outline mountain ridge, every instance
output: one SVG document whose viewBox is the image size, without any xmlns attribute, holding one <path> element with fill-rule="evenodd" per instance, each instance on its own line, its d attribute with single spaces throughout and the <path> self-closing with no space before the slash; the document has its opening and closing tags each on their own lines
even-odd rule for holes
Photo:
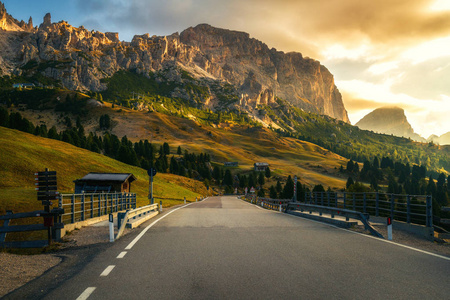
<svg viewBox="0 0 450 300">
<path fill-rule="evenodd" d="M 120 41 L 117 33 L 93 31 L 89 31 L 82 26 L 76 28 L 64 21 L 51 23 L 51 15 L 47 14 L 39 27 L 32 27 L 32 20 L 27 23 L 21 23 L 11 17 L 0 36 L 2 46 L 0 68 L 2 74 L 30 77 L 42 76 L 56 80 L 63 87 L 74 90 L 106 91 L 107 85 L 101 81 L 110 77 L 120 70 L 131 70 L 149 77 L 156 72 L 169 70 L 164 78 L 165 82 L 176 82 L 181 77 L 180 72 L 171 72 L 176 68 L 186 71 L 196 79 L 201 79 L 201 84 L 208 90 L 208 94 L 201 99 L 202 103 L 212 109 L 217 108 L 213 105 L 219 101 L 213 89 L 211 80 L 234 85 L 236 98 L 230 107 L 246 110 L 253 110 L 260 104 L 267 104 L 280 97 L 305 110 L 330 116 L 349 123 L 348 116 L 339 91 L 335 85 L 333 75 L 319 62 L 309 58 L 305 58 L 299 53 L 285 53 L 269 47 L 262 42 L 250 37 L 248 33 L 217 28 L 204 24 L 188 28 L 180 34 L 176 33 L 166 36 L 135 35 L 131 42 Z M 176 96 L 184 91 L 174 91 Z M 4 9 L 3 16 L 9 16 Z"/>
</svg>

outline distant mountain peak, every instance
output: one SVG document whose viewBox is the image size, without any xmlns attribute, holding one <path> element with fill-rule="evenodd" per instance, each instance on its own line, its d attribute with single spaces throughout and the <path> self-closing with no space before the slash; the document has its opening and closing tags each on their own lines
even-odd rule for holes
<svg viewBox="0 0 450 300">
<path fill-rule="evenodd" d="M 378 108 L 368 114 L 355 124 L 357 126 L 362 129 L 367 130 L 371 130 L 378 133 L 391 134 L 396 136 L 410 138 L 413 140 L 421 142 L 426 142 L 426 140 L 415 132 L 412 127 L 408 121 L 403 108 L 395 106 L 387 106 L 385 107 Z"/>
</svg>

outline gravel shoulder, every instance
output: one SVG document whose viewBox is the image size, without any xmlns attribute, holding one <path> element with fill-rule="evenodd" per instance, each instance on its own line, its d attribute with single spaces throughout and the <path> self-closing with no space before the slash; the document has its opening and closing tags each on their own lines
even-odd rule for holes
<svg viewBox="0 0 450 300">
<path fill-rule="evenodd" d="M 108 227 L 104 226 L 89 226 L 72 232 L 65 236 L 57 251 L 48 254 L 28 255 L 20 255 L 4 252 L 0 252 L 0 298 L 24 285 L 36 278 L 44 275 L 61 264 L 65 256 L 68 251 L 76 256 L 83 256 L 86 251 L 93 252 L 92 249 L 107 247 L 110 244 Z M 393 229 L 393 242 L 416 248 L 433 253 L 445 256 L 450 257 L 450 243 L 439 243 L 429 241 L 422 237 L 399 230 Z M 374 225 L 375 229 L 380 232 L 383 236 L 387 236 L 386 226 L 378 226 Z M 361 226 L 355 226 L 350 230 L 365 234 L 370 234 Z M 125 234 L 132 232 L 131 230 L 127 230 Z"/>
</svg>

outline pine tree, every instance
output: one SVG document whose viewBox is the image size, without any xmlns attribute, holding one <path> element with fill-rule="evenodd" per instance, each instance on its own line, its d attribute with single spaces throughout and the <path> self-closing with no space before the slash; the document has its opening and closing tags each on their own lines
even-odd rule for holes
<svg viewBox="0 0 450 300">
<path fill-rule="evenodd" d="M 269 167 L 266 167 L 265 172 L 265 177 L 269 179 L 271 176 L 271 171 Z"/>
<path fill-rule="evenodd" d="M 233 184 L 233 180 L 232 175 L 230 171 L 230 170 L 227 169 L 225 172 L 224 178 L 223 181 L 224 185 L 228 186 L 232 186 Z"/>
<path fill-rule="evenodd" d="M 263 186 L 265 182 L 264 176 L 262 172 L 260 174 L 259 172 L 258 180 L 258 184 L 261 186 Z"/>
<path fill-rule="evenodd" d="M 282 192 L 282 199 L 292 199 L 294 194 L 294 183 L 291 176 L 289 175 L 288 177 L 285 185 Z"/>
<path fill-rule="evenodd" d="M 269 197 L 272 199 L 276 199 L 278 198 L 277 193 L 275 186 L 272 185 L 269 190 Z"/>
</svg>

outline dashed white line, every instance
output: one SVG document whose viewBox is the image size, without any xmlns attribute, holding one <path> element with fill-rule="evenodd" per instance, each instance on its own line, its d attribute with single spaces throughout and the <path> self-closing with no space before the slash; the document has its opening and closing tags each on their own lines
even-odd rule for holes
<svg viewBox="0 0 450 300">
<path fill-rule="evenodd" d="M 127 253 L 128 252 L 124 251 L 120 253 L 117 257 L 119 259 L 123 258 Z"/>
<path fill-rule="evenodd" d="M 103 276 L 108 276 L 110 272 L 114 269 L 115 265 L 111 265 L 107 267 L 100 275 L 100 276 L 105 277 Z"/>
<path fill-rule="evenodd" d="M 125 250 L 130 250 L 142 237 L 148 230 L 158 222 L 170 214 L 180 209 L 190 205 L 197 202 L 194 202 L 175 209 L 171 211 L 165 215 L 160 218 L 149 225 L 125 248 Z"/>
<path fill-rule="evenodd" d="M 93 293 L 96 288 L 97 287 L 89 287 L 85 289 L 85 291 L 75 300 L 85 300 Z"/>
</svg>

